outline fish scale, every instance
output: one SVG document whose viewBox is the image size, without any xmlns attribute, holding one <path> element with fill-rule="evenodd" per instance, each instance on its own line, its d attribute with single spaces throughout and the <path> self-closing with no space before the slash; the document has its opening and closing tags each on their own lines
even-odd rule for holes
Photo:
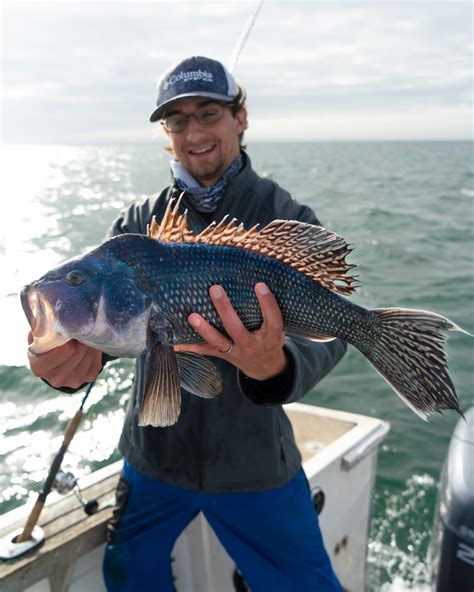
<svg viewBox="0 0 474 592">
<path fill-rule="evenodd" d="M 257 329 L 263 323 L 260 308 L 254 292 L 254 286 L 259 282 L 264 282 L 269 286 L 281 309 L 284 324 L 288 331 L 308 335 L 328 335 L 345 340 L 360 349 L 368 349 L 376 336 L 376 317 L 368 311 L 327 290 L 297 271 L 271 258 L 232 247 L 215 247 L 207 245 L 170 245 L 162 244 L 159 248 L 173 250 L 169 274 L 165 272 L 167 280 L 159 285 L 160 302 L 167 302 L 160 310 L 178 330 L 174 335 L 173 343 L 197 343 L 203 340 L 185 321 L 191 312 L 198 311 L 210 323 L 222 331 L 223 325 L 208 296 L 209 288 L 215 284 L 221 285 L 225 290 L 234 308 L 246 327 L 251 330 Z M 373 328 L 371 332 L 369 328 L 371 320 Z M 316 308 L 319 314 L 314 314 Z"/>
</svg>

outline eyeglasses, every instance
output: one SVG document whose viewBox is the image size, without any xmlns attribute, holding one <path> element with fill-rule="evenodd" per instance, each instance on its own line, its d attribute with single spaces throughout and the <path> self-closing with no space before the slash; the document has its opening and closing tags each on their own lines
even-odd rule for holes
<svg viewBox="0 0 474 592">
<path fill-rule="evenodd" d="M 163 118 L 161 123 L 167 132 L 178 133 L 183 131 L 187 128 L 190 118 L 194 118 L 200 125 L 211 125 L 220 120 L 223 116 L 225 108 L 223 104 L 217 103 L 211 103 L 213 104 L 206 105 L 198 109 L 192 114 L 187 115 L 182 113 L 175 113 Z"/>
</svg>

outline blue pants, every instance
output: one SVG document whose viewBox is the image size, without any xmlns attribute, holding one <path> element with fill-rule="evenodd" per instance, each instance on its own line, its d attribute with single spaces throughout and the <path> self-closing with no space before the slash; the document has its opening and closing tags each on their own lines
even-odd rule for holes
<svg viewBox="0 0 474 592">
<path fill-rule="evenodd" d="M 342 592 L 341 587 L 332 569 L 329 558 L 324 548 L 316 513 L 312 505 L 306 478 L 302 469 L 286 486 L 270 490 L 247 493 L 202 493 L 169 486 L 144 476 L 125 462 L 122 481 L 117 493 L 119 510 L 115 511 L 104 561 L 104 577 L 108 592 L 175 592 L 170 559 L 176 538 L 201 510 L 226 550 L 235 562 L 252 592 Z M 234 590 L 230 580 L 228 590 Z"/>
</svg>

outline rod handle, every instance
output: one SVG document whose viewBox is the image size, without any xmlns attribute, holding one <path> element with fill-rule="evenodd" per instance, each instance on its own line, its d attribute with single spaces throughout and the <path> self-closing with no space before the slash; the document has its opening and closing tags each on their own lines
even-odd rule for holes
<svg viewBox="0 0 474 592">
<path fill-rule="evenodd" d="M 18 537 L 14 543 L 19 543 L 27 541 L 31 536 L 33 529 L 38 521 L 39 517 L 44 505 L 44 500 L 40 500 L 38 499 L 32 509 L 26 523 L 22 533 Z"/>
<path fill-rule="evenodd" d="M 67 449 L 77 430 L 82 418 L 83 414 L 82 410 L 78 410 L 69 422 L 66 428 L 63 440 L 63 446 Z"/>
</svg>

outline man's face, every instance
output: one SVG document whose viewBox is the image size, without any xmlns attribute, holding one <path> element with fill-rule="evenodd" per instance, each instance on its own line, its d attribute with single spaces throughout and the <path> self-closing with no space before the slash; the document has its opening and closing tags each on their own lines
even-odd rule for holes
<svg viewBox="0 0 474 592">
<path fill-rule="evenodd" d="M 166 132 L 176 158 L 202 186 L 209 187 L 217 181 L 229 166 L 238 156 L 240 151 L 239 136 L 247 127 L 247 111 L 243 108 L 234 116 L 227 106 L 221 119 L 211 124 L 204 125 L 197 122 L 195 118 L 189 118 L 186 129 L 180 132 Z M 197 110 L 213 102 L 208 99 L 202 98 L 187 98 L 177 100 L 170 104 L 166 114 L 177 113 L 188 115 L 194 114 Z"/>
</svg>

